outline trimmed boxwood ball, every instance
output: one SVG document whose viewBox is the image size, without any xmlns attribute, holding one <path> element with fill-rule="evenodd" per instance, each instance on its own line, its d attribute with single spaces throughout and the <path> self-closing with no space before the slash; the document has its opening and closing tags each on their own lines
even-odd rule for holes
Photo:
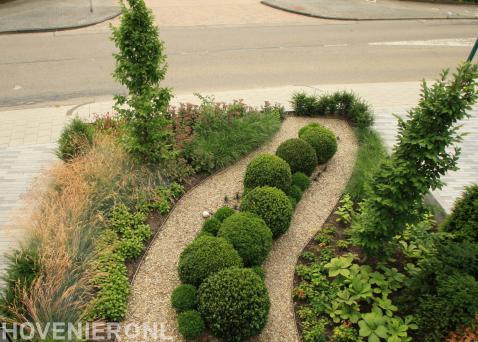
<svg viewBox="0 0 478 342">
<path fill-rule="evenodd" d="M 298 133 L 299 136 L 307 130 L 311 128 L 321 128 L 325 127 L 318 123 L 311 123 L 301 128 Z"/>
<path fill-rule="evenodd" d="M 196 339 L 202 335 L 205 329 L 205 325 L 200 313 L 195 310 L 190 310 L 180 313 L 178 316 L 178 325 L 179 331 L 183 336 L 186 340 L 192 340 Z"/>
<path fill-rule="evenodd" d="M 203 224 L 202 231 L 210 234 L 214 236 L 216 236 L 221 226 L 221 221 L 214 217 L 211 217 L 206 220 L 205 220 Z"/>
<path fill-rule="evenodd" d="M 197 292 L 196 288 L 192 285 L 188 284 L 182 284 L 175 289 L 172 294 L 171 299 L 172 304 L 173 308 L 177 311 L 183 311 L 190 310 L 195 308 L 197 304 Z"/>
<path fill-rule="evenodd" d="M 262 280 L 265 280 L 265 273 L 264 269 L 260 266 L 256 266 L 251 268 Z"/>
<path fill-rule="evenodd" d="M 277 238 L 288 230 L 292 218 L 293 208 L 286 194 L 282 190 L 271 187 L 259 187 L 248 192 L 241 202 L 241 211 L 250 212 L 257 215 L 263 219 L 272 232 L 273 238 Z"/>
<path fill-rule="evenodd" d="M 336 153 L 337 149 L 337 141 L 334 133 L 330 130 L 324 127 L 319 128 L 317 127 L 313 127 L 304 131 L 299 137 L 304 140 L 308 142 L 314 149 L 316 153 L 318 162 L 320 164 L 327 162 Z"/>
<path fill-rule="evenodd" d="M 232 244 L 242 258 L 245 266 L 253 266 L 262 264 L 269 252 L 272 245 L 272 233 L 270 229 L 260 217 L 254 214 L 246 212 L 238 212 L 227 218 L 223 223 L 219 231 L 219 237 L 223 237 Z"/>
<path fill-rule="evenodd" d="M 300 201 L 302 197 L 303 193 L 303 192 L 298 186 L 294 185 L 292 185 L 288 193 L 289 197 L 291 197 L 295 199 L 296 201 L 296 203 Z"/>
<path fill-rule="evenodd" d="M 278 188 L 284 191 L 288 190 L 291 184 L 291 169 L 287 162 L 277 156 L 270 154 L 263 154 L 256 157 L 248 164 L 244 179 L 244 187 L 247 189 L 251 189 L 262 186 L 270 186 Z"/>
<path fill-rule="evenodd" d="M 225 221 L 224 220 L 230 216 L 235 213 L 235 210 L 227 206 L 224 206 L 220 208 L 214 213 L 213 218 L 215 218 L 221 222 Z"/>
<path fill-rule="evenodd" d="M 211 276 L 200 286 L 199 293 L 199 309 L 208 327 L 215 336 L 222 338 L 226 341 L 242 341 L 250 337 L 260 334 L 266 324 L 270 307 L 270 302 L 266 286 L 263 280 L 252 269 L 230 268 L 221 271 Z"/>
<path fill-rule="evenodd" d="M 180 256 L 178 271 L 180 278 L 183 283 L 199 286 L 203 280 L 212 274 L 222 269 L 230 267 L 242 267 L 242 260 L 238 253 L 229 242 L 222 238 L 202 236 L 197 238 L 183 250 Z"/>
<path fill-rule="evenodd" d="M 297 205 L 297 200 L 294 198 L 290 196 L 288 196 L 288 198 L 290 202 L 293 209 L 294 211 Z"/>
<path fill-rule="evenodd" d="M 312 146 L 304 140 L 296 138 L 292 138 L 281 143 L 276 152 L 276 155 L 285 160 L 289 165 L 293 173 L 298 172 L 302 172 L 308 175 L 310 175 L 318 164 L 316 152 Z"/>
<path fill-rule="evenodd" d="M 292 185 L 298 186 L 302 191 L 305 191 L 310 185 L 310 180 L 308 176 L 301 172 L 297 172 L 292 175 Z"/>
<path fill-rule="evenodd" d="M 475 242 L 478 242 L 478 184 L 475 184 L 466 188 L 464 193 L 455 203 L 451 214 L 446 219 L 443 225 L 443 230 L 454 234 L 456 240 L 467 240 Z"/>
</svg>

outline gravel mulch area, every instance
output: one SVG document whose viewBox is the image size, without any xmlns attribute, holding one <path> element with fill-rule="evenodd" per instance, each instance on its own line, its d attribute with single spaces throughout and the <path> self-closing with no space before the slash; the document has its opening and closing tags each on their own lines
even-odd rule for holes
<svg viewBox="0 0 478 342">
<path fill-rule="evenodd" d="M 177 329 L 176 314 L 170 303 L 171 292 L 180 284 L 177 267 L 180 254 L 186 245 L 190 243 L 201 229 L 203 220 L 201 215 L 204 210 L 214 211 L 224 204 L 224 197 L 233 198 L 238 192 L 242 192 L 242 180 L 248 162 L 257 154 L 267 152 L 274 153 L 278 145 L 286 139 L 297 137 L 298 129 L 311 122 L 318 122 L 333 130 L 340 140 L 338 151 L 318 180 L 312 184 L 297 207 L 291 227 L 287 234 L 276 240 L 265 264 L 266 280 L 272 304 L 268 324 L 263 333 L 255 340 L 264 341 L 295 341 L 299 340 L 294 317 L 292 294 L 294 270 L 297 259 L 303 248 L 323 223 L 337 202 L 350 175 L 355 161 L 357 145 L 353 131 L 345 121 L 333 119 L 289 117 L 285 121 L 280 130 L 271 141 L 230 167 L 209 178 L 186 194 L 178 203 L 163 226 L 138 272 L 133 287 L 130 299 L 127 318 L 124 323 L 155 323 L 163 326 L 165 336 L 173 338 L 169 341 L 184 341 Z M 123 337 L 121 341 L 129 341 Z"/>
</svg>

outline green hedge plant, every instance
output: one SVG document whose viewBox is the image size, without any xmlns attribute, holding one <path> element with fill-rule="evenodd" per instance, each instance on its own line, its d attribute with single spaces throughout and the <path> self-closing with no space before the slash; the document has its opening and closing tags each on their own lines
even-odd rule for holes
<svg viewBox="0 0 478 342">
<path fill-rule="evenodd" d="M 288 196 L 293 198 L 297 204 L 301 199 L 303 194 L 303 191 L 298 186 L 294 185 L 289 189 Z"/>
<path fill-rule="evenodd" d="M 291 102 L 295 113 L 299 116 L 321 116 L 330 115 L 339 116 L 347 119 L 355 126 L 359 128 L 367 128 L 373 126 L 374 118 L 369 105 L 353 93 L 345 91 L 339 91 L 332 94 L 325 94 L 320 96 L 314 95 L 308 95 L 304 92 L 300 92 L 293 95 Z"/>
<path fill-rule="evenodd" d="M 257 215 L 263 219 L 272 232 L 274 238 L 277 238 L 288 230 L 292 218 L 293 208 L 286 194 L 279 189 L 271 187 L 259 187 L 252 190 L 245 195 L 241 203 L 241 211 L 250 212 Z"/>
<path fill-rule="evenodd" d="M 197 302 L 197 289 L 193 285 L 187 284 L 182 284 L 177 287 L 173 292 L 171 298 L 171 302 L 174 309 L 179 312 L 189 310 L 195 309 Z"/>
<path fill-rule="evenodd" d="M 239 212 L 232 215 L 225 220 L 222 225 L 218 236 L 223 238 L 230 242 L 238 252 L 246 267 L 252 266 L 261 265 L 267 256 L 272 245 L 272 233 L 270 229 L 266 224 L 263 219 L 251 213 L 243 212 Z"/>
<path fill-rule="evenodd" d="M 278 146 L 276 153 L 276 155 L 286 161 L 289 165 L 292 173 L 301 172 L 305 173 L 307 175 L 311 175 L 318 163 L 316 152 L 312 146 L 304 140 L 296 138 L 294 138 L 285 141 Z"/>
<path fill-rule="evenodd" d="M 202 231 L 203 232 L 208 233 L 212 236 L 216 236 L 221 226 L 221 221 L 217 219 L 217 218 L 213 216 L 205 220 L 203 224 Z"/>
<path fill-rule="evenodd" d="M 467 187 L 461 198 L 456 201 L 451 214 L 446 219 L 442 227 L 444 231 L 453 233 L 457 240 L 470 240 L 478 243 L 478 184 L 474 184 L 474 185 Z"/>
<path fill-rule="evenodd" d="M 203 280 L 212 274 L 222 269 L 230 267 L 242 267 L 243 263 L 241 258 L 238 253 L 229 242 L 222 238 L 206 236 L 201 236 L 196 239 L 184 249 L 180 256 L 179 265 L 178 269 L 180 278 L 183 283 L 199 286 Z"/>
<path fill-rule="evenodd" d="M 247 189 L 251 189 L 262 186 L 270 186 L 278 188 L 286 192 L 289 188 L 291 184 L 291 169 L 287 162 L 277 156 L 269 154 L 263 154 L 256 157 L 248 164 L 244 179 L 244 187 Z"/>
<path fill-rule="evenodd" d="M 209 277 L 199 288 L 199 309 L 208 327 L 214 335 L 219 337 L 227 341 L 242 341 L 261 333 L 266 324 L 270 307 L 270 302 L 267 290 L 263 280 L 251 269 L 232 268 L 221 271 Z"/>
<path fill-rule="evenodd" d="M 318 163 L 322 164 L 326 162 L 333 157 L 337 150 L 337 141 L 334 133 L 330 130 L 324 127 L 311 127 L 302 132 L 298 137 L 309 143 L 314 149 L 317 156 Z"/>
<path fill-rule="evenodd" d="M 292 175 L 292 185 L 298 186 L 302 191 L 305 191 L 310 185 L 310 180 L 308 176 L 301 172 L 297 172 Z"/>
<path fill-rule="evenodd" d="M 215 218 L 221 222 L 222 222 L 227 218 L 236 212 L 236 211 L 228 206 L 223 206 L 216 211 L 213 216 Z"/>
<path fill-rule="evenodd" d="M 205 329 L 205 325 L 200 313 L 195 310 L 188 310 L 190 311 L 181 312 L 178 316 L 178 327 L 179 331 L 185 339 L 190 340 L 194 340 L 200 337 L 203 333 Z"/>
</svg>

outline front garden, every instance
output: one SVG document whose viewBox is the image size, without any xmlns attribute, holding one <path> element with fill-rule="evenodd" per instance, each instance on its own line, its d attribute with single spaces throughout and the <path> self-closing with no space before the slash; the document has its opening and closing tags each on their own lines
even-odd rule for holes
<svg viewBox="0 0 478 342">
<path fill-rule="evenodd" d="M 183 104 L 176 108 L 169 106 L 172 90 L 159 86 L 166 73 L 164 47 L 143 0 L 131 0 L 123 10 L 121 25 L 112 31 L 117 48 L 115 78 L 128 89 L 128 95 L 116 97 L 115 113 L 98 116 L 92 123 L 75 119 L 66 127 L 59 142 L 58 157 L 63 161 L 52 167 L 35 193 L 36 202 L 27 225 L 29 235 L 27 242 L 11 254 L 0 304 L 2 319 L 8 323 L 35 322 L 41 324 L 91 322 L 157 323 L 165 326 L 165 334 L 175 339 L 241 341 L 257 336 L 260 341 L 440 341 L 472 336 L 478 308 L 478 213 L 476 185 L 471 184 L 444 223 L 437 223 L 423 197 L 429 190 L 441 187 L 440 176 L 455 168 L 459 156 L 457 122 L 465 118 L 478 97 L 476 89 L 477 66 L 463 63 L 452 77 L 446 74 L 431 86 L 423 85 L 421 101 L 400 124 L 399 139 L 390 156 L 373 128 L 373 113 L 367 104 L 348 91 L 315 97 L 300 92 L 292 97 L 293 113 L 286 113 L 281 105 L 252 108 L 240 101 L 229 104 L 218 103 L 212 98 L 200 97 L 201 105 Z M 121 340 L 137 341 L 124 335 Z"/>
</svg>

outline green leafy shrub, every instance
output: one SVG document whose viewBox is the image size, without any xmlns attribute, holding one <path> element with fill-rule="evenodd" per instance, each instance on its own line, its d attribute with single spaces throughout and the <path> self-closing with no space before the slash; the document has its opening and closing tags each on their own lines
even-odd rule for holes
<svg viewBox="0 0 478 342">
<path fill-rule="evenodd" d="M 314 170 L 318 163 L 316 153 L 313 147 L 308 143 L 301 139 L 296 138 L 287 140 L 280 144 L 275 154 L 286 161 L 289 165 L 292 173 L 301 172 L 305 173 L 306 175 L 310 175 Z"/>
<path fill-rule="evenodd" d="M 259 187 L 252 190 L 245 195 L 241 203 L 241 211 L 250 212 L 257 215 L 263 219 L 272 232 L 274 238 L 277 238 L 288 230 L 291 221 L 293 210 L 292 206 L 287 196 L 280 189 L 269 187 Z"/>
<path fill-rule="evenodd" d="M 310 180 L 308 176 L 301 172 L 297 172 L 292 175 L 292 185 L 298 186 L 302 191 L 305 191 L 310 185 Z"/>
<path fill-rule="evenodd" d="M 265 280 L 265 273 L 264 269 L 260 266 L 256 266 L 251 268 L 262 280 Z"/>
<path fill-rule="evenodd" d="M 196 239 L 184 249 L 180 256 L 178 271 L 182 282 L 196 286 L 200 285 L 202 281 L 212 274 L 222 269 L 235 266 L 242 267 L 243 263 L 238 253 L 229 242 L 222 238 L 211 237 L 207 236 L 203 236 Z"/>
<path fill-rule="evenodd" d="M 227 341 L 242 341 L 250 337 L 258 335 L 266 325 L 270 306 L 270 302 L 266 287 L 262 279 L 253 271 L 249 269 L 229 268 L 212 275 L 200 286 L 199 293 L 199 310 L 203 316 L 206 323 L 213 334 Z"/>
<path fill-rule="evenodd" d="M 120 253 L 124 256 L 126 260 L 130 260 L 139 256 L 145 248 L 145 242 L 152 236 L 150 225 L 144 224 L 145 216 L 142 212 L 131 213 L 124 204 L 118 204 L 113 209 L 111 214 L 110 223 L 110 228 L 119 235 L 120 239 L 118 247 L 118 253 Z"/>
<path fill-rule="evenodd" d="M 93 135 L 94 131 L 93 127 L 84 122 L 78 118 L 74 118 L 64 129 L 58 141 L 58 149 L 56 153 L 58 157 L 64 161 L 67 161 L 85 153 L 90 148 L 93 143 Z"/>
<path fill-rule="evenodd" d="M 346 91 L 341 91 L 331 94 L 327 94 L 319 96 L 313 95 L 307 95 L 306 93 L 302 92 L 294 94 L 291 102 L 295 113 L 299 116 L 314 116 L 335 115 L 343 117 L 349 120 L 355 126 L 362 128 L 366 128 L 372 126 L 374 119 L 370 108 L 368 104 L 354 94 Z"/>
<path fill-rule="evenodd" d="M 458 240 L 468 240 L 478 242 L 478 185 L 476 184 L 466 188 L 464 193 L 461 198 L 456 201 L 451 214 L 446 219 L 442 227 L 444 231 L 453 233 Z"/>
<path fill-rule="evenodd" d="M 316 108 L 316 100 L 315 96 L 310 96 L 303 92 L 300 92 L 293 94 L 291 104 L 292 102 L 293 110 L 297 116 L 309 116 L 318 115 L 320 114 L 315 112 Z"/>
<path fill-rule="evenodd" d="M 195 308 L 197 304 L 197 292 L 196 288 L 192 285 L 188 284 L 182 284 L 177 287 L 173 292 L 171 298 L 173 308 L 177 311 L 183 311 L 190 310 Z"/>
<path fill-rule="evenodd" d="M 301 199 L 303 194 L 303 192 L 298 186 L 294 185 L 289 189 L 288 194 L 288 196 L 293 198 L 297 204 Z"/>
<path fill-rule="evenodd" d="M 166 73 L 166 56 L 164 52 L 164 46 L 158 35 L 158 29 L 154 24 L 154 19 L 151 11 L 146 6 L 143 0 L 128 0 L 129 6 L 122 6 L 122 13 L 120 26 L 112 28 L 112 38 L 119 51 L 114 55 L 116 62 L 114 77 L 129 90 L 127 96 L 119 95 L 115 97 L 116 103 L 114 107 L 125 120 L 125 135 L 123 139 L 124 145 L 134 158 L 141 162 L 155 164 L 159 162 L 173 159 L 175 156 L 172 150 L 172 138 L 171 121 L 167 111 L 171 95 L 171 90 L 167 88 L 161 88 L 159 84 L 164 78 Z"/>
<path fill-rule="evenodd" d="M 301 128 L 298 133 L 299 137 L 308 130 L 310 129 L 319 128 L 317 129 L 323 128 L 325 127 L 318 123 L 313 122 L 315 123 L 311 123 Z"/>
<path fill-rule="evenodd" d="M 231 208 L 227 206 L 223 206 L 216 211 L 213 216 L 215 218 L 221 222 L 222 222 L 227 218 L 236 212 L 236 211 Z"/>
<path fill-rule="evenodd" d="M 443 184 L 440 178 L 446 171 L 456 169 L 459 151 L 455 144 L 461 137 L 457 130 L 457 123 L 468 116 L 467 112 L 478 98 L 476 87 L 478 76 L 478 65 L 466 63 L 458 67 L 452 79 L 448 80 L 446 71 L 442 73 L 441 78 L 430 87 L 423 83 L 421 99 L 417 107 L 409 111 L 407 120 L 399 119 L 399 129 L 398 142 L 393 151 L 392 155 L 381 164 L 380 168 L 373 176 L 367 187 L 367 196 L 361 205 L 361 213 L 352 225 L 354 242 L 369 255 L 383 256 L 393 237 L 400 234 L 408 223 L 413 223 L 417 218 L 415 213 L 421 205 L 423 196 L 431 189 L 441 188 Z"/>
<path fill-rule="evenodd" d="M 225 220 L 220 228 L 218 236 L 223 238 L 230 242 L 238 252 L 242 259 L 245 266 L 252 266 L 261 265 L 267 256 L 272 245 L 272 232 L 266 224 L 263 219 L 253 214 L 247 212 L 243 213 L 238 212 L 232 215 Z"/>
<path fill-rule="evenodd" d="M 90 304 L 90 308 L 88 312 L 88 317 L 95 320 L 102 320 L 114 322 L 118 322 L 125 318 L 127 307 L 128 297 L 131 291 L 124 256 L 117 252 L 119 241 L 116 233 L 112 230 L 108 229 L 102 232 L 96 247 L 99 254 L 94 263 L 94 267 L 95 273 L 92 281 L 99 290 Z"/>
<path fill-rule="evenodd" d="M 248 189 L 252 189 L 256 187 L 267 186 L 275 187 L 287 192 L 291 184 L 291 169 L 287 162 L 276 156 L 269 154 L 263 154 L 256 157 L 248 164 L 244 179 L 244 187 Z"/>
<path fill-rule="evenodd" d="M 417 340 L 438 342 L 444 340 L 449 331 L 453 331 L 458 329 L 463 326 L 468 326 L 474 322 L 475 317 L 478 312 L 478 303 L 475 298 L 478 298 L 478 283 L 473 276 L 463 274 L 452 274 L 451 276 L 441 279 L 437 285 L 437 295 L 429 295 L 419 298 L 415 314 L 417 322 L 418 328 L 414 336 Z"/>
<path fill-rule="evenodd" d="M 309 143 L 314 149 L 316 153 L 318 162 L 320 164 L 327 162 L 337 151 L 337 141 L 335 136 L 333 132 L 328 129 L 324 127 L 319 127 L 315 128 L 310 128 L 304 131 L 299 137 Z"/>
<path fill-rule="evenodd" d="M 213 216 L 204 221 L 202 229 L 202 232 L 204 232 L 208 233 L 212 236 L 216 236 L 221 226 L 221 221 L 220 221 L 215 217 Z"/>
<path fill-rule="evenodd" d="M 205 325 L 200 313 L 195 310 L 188 310 L 190 311 L 181 312 L 178 316 L 178 327 L 179 331 L 185 339 L 189 340 L 193 340 L 201 336 L 205 329 Z"/>
<path fill-rule="evenodd" d="M 303 334 L 303 338 L 305 342 L 325 342 L 328 340 L 326 331 L 328 323 L 326 319 L 322 318 L 318 318 L 315 312 L 311 307 L 306 306 L 298 309 L 298 315 L 301 321 L 302 330 Z"/>
<path fill-rule="evenodd" d="M 288 198 L 293 210 L 294 211 L 297 205 L 297 201 L 294 197 L 290 196 L 288 196 Z"/>
<path fill-rule="evenodd" d="M 341 325 L 335 327 L 332 332 L 332 336 L 331 341 L 336 342 L 355 342 L 359 341 L 359 337 L 357 331 L 352 327 L 345 325 Z"/>
</svg>

